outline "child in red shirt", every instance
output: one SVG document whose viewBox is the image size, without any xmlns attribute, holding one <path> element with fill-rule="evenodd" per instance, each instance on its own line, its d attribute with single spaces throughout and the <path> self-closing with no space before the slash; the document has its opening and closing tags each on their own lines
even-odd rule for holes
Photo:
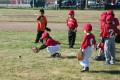
<svg viewBox="0 0 120 80">
<path fill-rule="evenodd" d="M 75 44 L 76 34 L 78 25 L 76 19 L 74 17 L 74 11 L 73 10 L 69 10 L 68 15 L 69 13 L 69 16 L 67 20 L 68 32 L 68 38 L 69 44 L 69 48 L 73 48 L 74 44 Z"/>
<path fill-rule="evenodd" d="M 92 45 L 95 45 L 96 43 L 95 36 L 91 33 L 92 29 L 92 28 L 91 24 L 87 24 L 83 26 L 85 27 L 83 28 L 85 35 L 84 35 L 80 49 L 80 50 L 84 55 L 84 59 L 80 61 L 80 63 L 83 67 L 84 68 L 80 71 L 82 72 L 89 71 L 89 68 L 90 58 L 92 54 Z"/>
<path fill-rule="evenodd" d="M 97 55 L 97 56 L 93 59 L 98 61 L 105 60 L 104 51 L 104 42 L 105 41 L 101 40 L 99 44 L 97 45 L 96 49 L 99 49 L 99 51 Z M 103 30 L 106 22 L 107 12 L 103 12 L 101 13 L 100 24 L 100 37 L 103 33 Z M 102 36 L 101 38 L 102 39 Z"/>
<path fill-rule="evenodd" d="M 57 51 L 60 49 L 60 43 L 59 42 L 55 40 L 50 37 L 49 33 L 45 32 L 41 35 L 43 36 L 39 39 L 43 40 L 43 44 L 44 43 L 39 49 L 40 50 L 47 48 L 47 50 L 51 55 L 51 57 L 60 57 L 62 55 L 56 52 Z"/>
</svg>

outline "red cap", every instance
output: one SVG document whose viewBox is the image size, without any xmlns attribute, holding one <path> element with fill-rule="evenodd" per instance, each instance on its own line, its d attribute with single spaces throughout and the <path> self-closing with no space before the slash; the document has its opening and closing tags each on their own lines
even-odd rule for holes
<svg viewBox="0 0 120 80">
<path fill-rule="evenodd" d="M 103 12 L 102 11 L 101 16 L 106 16 L 107 14 L 107 12 Z"/>
<path fill-rule="evenodd" d="M 113 10 L 108 10 L 107 14 L 110 15 L 114 15 L 114 14 Z"/>
<path fill-rule="evenodd" d="M 99 19 L 102 21 L 106 21 L 106 15 L 104 15 Z"/>
<path fill-rule="evenodd" d="M 68 14 L 70 15 L 74 15 L 74 11 L 73 10 L 69 10 Z"/>
<path fill-rule="evenodd" d="M 83 28 L 83 30 L 90 31 L 92 31 L 92 25 L 90 24 L 85 24 Z"/>
<path fill-rule="evenodd" d="M 108 15 L 106 18 L 106 22 L 112 22 L 114 19 L 115 18 L 111 15 Z"/>
<path fill-rule="evenodd" d="M 49 33 L 45 32 L 41 35 L 43 36 L 39 39 L 42 39 L 48 36 L 49 38 Z"/>
</svg>

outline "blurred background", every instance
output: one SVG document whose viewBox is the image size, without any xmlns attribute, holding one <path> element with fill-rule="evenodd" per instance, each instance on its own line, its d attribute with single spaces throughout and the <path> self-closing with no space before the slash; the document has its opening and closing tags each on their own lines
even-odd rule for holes
<svg viewBox="0 0 120 80">
<path fill-rule="evenodd" d="M 120 9 L 120 0 L 0 0 L 0 7 L 16 8 L 36 8 L 41 7 L 47 9 L 90 9 L 88 8 L 93 9 L 102 9 L 100 8 L 107 9 Z"/>
</svg>

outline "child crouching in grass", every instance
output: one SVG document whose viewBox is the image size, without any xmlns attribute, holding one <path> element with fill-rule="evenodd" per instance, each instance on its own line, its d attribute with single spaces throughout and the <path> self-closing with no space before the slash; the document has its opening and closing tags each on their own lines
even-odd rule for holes
<svg viewBox="0 0 120 80">
<path fill-rule="evenodd" d="M 43 36 L 39 39 L 43 40 L 43 44 L 44 43 L 39 49 L 40 50 L 47 48 L 47 51 L 50 53 L 51 57 L 60 57 L 62 55 L 56 52 L 60 49 L 60 43 L 59 42 L 55 40 L 50 37 L 49 33 L 45 32 L 41 35 Z"/>
</svg>

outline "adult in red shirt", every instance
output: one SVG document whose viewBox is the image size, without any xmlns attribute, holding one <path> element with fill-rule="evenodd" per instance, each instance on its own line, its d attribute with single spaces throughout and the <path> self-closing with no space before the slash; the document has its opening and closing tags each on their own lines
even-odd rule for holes
<svg viewBox="0 0 120 80">
<path fill-rule="evenodd" d="M 50 37 L 49 33 L 45 32 L 42 34 L 41 40 L 43 40 L 44 44 L 38 49 L 41 50 L 47 48 L 47 50 L 51 55 L 51 57 L 60 57 L 62 55 L 56 52 L 60 49 L 60 42 L 59 42 L 55 40 Z"/>
<path fill-rule="evenodd" d="M 67 20 L 68 32 L 68 38 L 69 44 L 69 48 L 73 48 L 74 44 L 75 44 L 76 34 L 78 25 L 76 19 L 74 17 L 74 11 L 73 10 L 69 10 L 68 15 L 69 13 L 69 16 Z"/>
<path fill-rule="evenodd" d="M 84 54 L 84 59 L 80 61 L 80 64 L 83 66 L 83 70 L 82 68 L 81 72 L 89 71 L 89 68 L 90 58 L 92 54 L 92 45 L 95 45 L 96 43 L 95 36 L 91 33 L 92 29 L 92 25 L 90 24 L 86 24 L 83 29 L 85 34 L 83 38 L 82 43 L 80 47 L 80 51 Z"/>
</svg>

